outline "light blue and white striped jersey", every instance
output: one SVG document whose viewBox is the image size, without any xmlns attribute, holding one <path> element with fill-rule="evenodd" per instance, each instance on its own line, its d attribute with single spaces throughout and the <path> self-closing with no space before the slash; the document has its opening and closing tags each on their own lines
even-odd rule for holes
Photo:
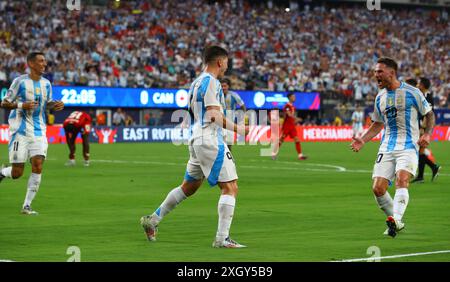
<svg viewBox="0 0 450 282">
<path fill-rule="evenodd" d="M 238 105 L 241 107 L 245 104 L 244 103 L 241 97 L 236 92 L 232 91 L 228 91 L 228 92 L 225 96 L 226 110 L 236 110 Z"/>
<path fill-rule="evenodd" d="M 363 125 L 364 117 L 364 112 L 362 111 L 354 111 L 352 115 L 352 121 L 354 126 L 361 126 Z"/>
<path fill-rule="evenodd" d="M 384 122 L 385 130 L 383 134 L 379 151 L 384 152 L 412 149 L 418 151 L 419 147 L 417 143 L 419 138 L 419 119 L 420 115 L 425 115 L 433 109 L 431 107 L 420 90 L 401 81 L 400 87 L 392 91 L 385 89 L 381 90 L 376 97 L 373 115 L 373 120 L 379 122 Z"/>
<path fill-rule="evenodd" d="M 45 114 L 47 103 L 52 101 L 52 87 L 50 81 L 45 78 L 42 78 L 38 81 L 33 81 L 27 73 L 14 79 L 4 99 L 9 102 L 15 102 L 20 103 L 35 101 L 39 103 L 37 109 L 31 110 L 15 109 L 11 111 L 8 120 L 10 133 L 11 135 L 18 134 L 25 136 L 32 137 L 46 136 L 46 118 Z"/>
<path fill-rule="evenodd" d="M 224 113 L 225 105 L 225 101 L 223 92 L 220 81 L 208 73 L 204 72 L 192 83 L 189 92 L 189 108 L 192 112 L 194 116 L 194 124 L 192 130 L 192 138 L 198 137 L 198 136 L 214 134 L 217 130 L 218 134 L 222 134 L 222 129 L 214 123 L 212 123 L 205 118 L 206 107 L 211 106 L 219 106 L 222 114 Z"/>
</svg>

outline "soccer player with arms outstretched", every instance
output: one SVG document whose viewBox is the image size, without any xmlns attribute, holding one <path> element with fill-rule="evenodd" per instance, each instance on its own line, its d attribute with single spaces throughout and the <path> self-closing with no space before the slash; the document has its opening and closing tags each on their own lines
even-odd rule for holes
<svg viewBox="0 0 450 282">
<path fill-rule="evenodd" d="M 157 228 L 163 218 L 179 204 L 197 191 L 205 177 L 211 187 L 218 185 L 221 190 L 221 194 L 218 204 L 218 213 L 219 217 L 217 233 L 212 246 L 218 248 L 239 248 L 246 247 L 229 238 L 229 232 L 233 216 L 238 190 L 236 169 L 233 158 L 224 141 L 225 129 L 246 134 L 249 130 L 243 125 L 238 125 L 226 119 L 224 114 L 225 104 L 225 99 L 219 79 L 223 76 L 228 67 L 228 51 L 218 46 L 210 46 L 205 49 L 203 59 L 206 66 L 203 72 L 192 84 L 189 91 L 189 109 L 193 114 L 195 123 L 192 128 L 192 133 L 189 143 L 189 149 L 190 157 L 182 184 L 170 191 L 159 207 L 150 215 L 141 217 L 141 223 L 149 241 L 156 241 Z"/>
<path fill-rule="evenodd" d="M 434 123 L 434 113 L 420 90 L 397 79 L 398 64 L 391 58 L 383 57 L 378 60 L 374 70 L 380 91 L 376 97 L 373 115 L 373 123 L 365 134 L 360 138 L 354 137 L 350 147 L 355 152 L 360 151 L 364 145 L 379 133 L 383 128 L 385 129 L 373 171 L 373 192 L 379 206 L 387 216 L 386 224 L 388 228 L 384 234 L 394 237 L 405 227 L 402 219 L 408 204 L 409 198 L 408 189 L 410 178 L 414 176 L 417 170 L 419 145 L 424 147 L 429 144 Z M 418 120 L 421 115 L 426 116 L 426 123 L 423 135 L 419 137 L 419 131 Z M 393 200 L 387 190 L 389 185 L 394 179 L 396 189 Z"/>
<path fill-rule="evenodd" d="M 9 143 L 9 158 L 12 166 L 3 168 L 0 173 L 0 181 L 5 178 L 9 178 L 16 179 L 22 177 L 24 170 L 24 166 L 27 161 L 31 161 L 32 171 L 28 182 L 26 195 L 22 210 L 22 213 L 28 215 L 37 215 L 38 213 L 31 208 L 31 204 L 40 186 L 42 169 L 48 146 L 46 134 L 46 119 L 45 112 L 46 108 L 52 109 L 56 111 L 61 111 L 64 107 L 64 103 L 60 101 L 54 101 L 52 98 L 52 87 L 50 81 L 42 77 L 45 72 L 47 63 L 44 54 L 40 52 L 32 52 L 27 57 L 27 63 L 30 69 L 30 73 L 20 76 L 14 80 L 4 99 L 1 104 L 2 107 L 11 110 L 9 117 L 9 129 L 11 137 Z"/>
</svg>

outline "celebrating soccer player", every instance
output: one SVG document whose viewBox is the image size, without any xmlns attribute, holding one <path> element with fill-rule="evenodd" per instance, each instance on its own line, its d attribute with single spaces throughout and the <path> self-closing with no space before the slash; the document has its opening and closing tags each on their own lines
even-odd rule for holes
<svg viewBox="0 0 450 282">
<path fill-rule="evenodd" d="M 192 113 L 195 121 L 192 131 L 192 136 L 189 142 L 189 148 L 190 158 L 188 162 L 184 180 L 181 185 L 171 190 L 160 206 L 150 215 L 141 217 L 141 223 L 149 241 L 156 241 L 157 227 L 163 218 L 179 204 L 188 197 L 194 194 L 202 184 L 204 177 L 211 186 L 218 185 L 221 190 L 221 194 L 218 204 L 218 227 L 213 247 L 220 248 L 239 248 L 246 247 L 229 238 L 229 231 L 233 217 L 238 190 L 236 169 L 232 155 L 224 141 L 224 129 L 232 130 L 237 133 L 247 133 L 248 129 L 242 125 L 238 125 L 226 119 L 224 115 L 225 99 L 219 79 L 223 76 L 228 66 L 228 51 L 218 46 L 210 46 L 205 49 L 203 58 L 206 65 L 204 71 L 192 84 L 189 91 L 189 109 Z"/>
<path fill-rule="evenodd" d="M 56 101 L 52 100 L 52 87 L 50 81 L 42 77 L 45 71 L 47 64 L 44 54 L 40 52 L 32 52 L 27 57 L 27 63 L 31 73 L 20 76 L 14 80 L 1 105 L 4 108 L 12 110 L 9 116 L 9 129 L 11 136 L 9 143 L 9 158 L 12 166 L 1 169 L 0 182 L 4 177 L 16 179 L 23 175 L 25 162 L 30 160 L 32 168 L 32 172 L 28 182 L 26 195 L 22 210 L 22 213 L 28 215 L 37 215 L 38 213 L 31 208 L 32 202 L 40 186 L 42 169 L 48 146 L 46 134 L 46 122 L 45 109 L 47 108 L 59 111 L 64 108 L 64 103 L 60 101 Z"/>
<path fill-rule="evenodd" d="M 402 219 L 408 204 L 409 198 L 408 187 L 410 178 L 415 175 L 418 161 L 417 156 L 419 146 L 428 146 L 435 120 L 433 111 L 420 90 L 397 79 L 398 64 L 391 58 L 383 57 L 378 60 L 374 71 L 380 90 L 375 99 L 375 107 L 373 113 L 373 123 L 366 133 L 360 138 L 354 137 L 350 147 L 355 152 L 360 151 L 364 145 L 379 133 L 383 128 L 385 129 L 373 171 L 373 190 L 377 203 L 387 216 L 386 223 L 388 227 L 384 234 L 394 237 L 405 227 Z M 424 133 L 419 139 L 419 130 L 418 121 L 419 115 L 426 116 L 426 123 L 424 127 Z M 387 189 L 395 177 L 396 189 L 394 199 L 392 199 Z"/>
</svg>

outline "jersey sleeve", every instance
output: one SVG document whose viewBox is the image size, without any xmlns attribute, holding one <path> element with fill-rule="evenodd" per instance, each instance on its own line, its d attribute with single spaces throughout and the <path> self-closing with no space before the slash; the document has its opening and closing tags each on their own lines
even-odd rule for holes
<svg viewBox="0 0 450 282">
<path fill-rule="evenodd" d="M 16 101 L 17 97 L 19 93 L 20 85 L 21 81 L 19 78 L 15 78 L 7 92 L 6 96 L 5 96 L 4 100 L 11 103 Z"/>
<path fill-rule="evenodd" d="M 236 101 L 236 102 L 241 108 L 244 104 L 244 103 L 242 99 L 239 94 L 235 93 L 234 97 Z"/>
<path fill-rule="evenodd" d="M 375 122 L 384 122 L 383 119 L 380 106 L 380 96 L 377 96 L 375 99 L 374 110 L 372 116 L 372 120 Z"/>
<path fill-rule="evenodd" d="M 48 82 L 47 86 L 46 84 L 47 90 L 47 102 L 53 102 L 53 98 L 52 87 L 50 82 Z"/>
<path fill-rule="evenodd" d="M 209 106 L 222 106 L 217 98 L 217 89 L 216 80 L 210 77 L 208 77 L 203 81 L 201 86 L 205 91 L 204 100 L 205 108 Z"/>
<path fill-rule="evenodd" d="M 424 116 L 429 112 L 433 109 L 432 108 L 430 104 L 426 99 L 425 97 L 419 89 L 418 91 L 414 91 L 413 94 L 415 98 L 417 103 L 416 102 L 417 111 L 423 116 Z"/>
</svg>

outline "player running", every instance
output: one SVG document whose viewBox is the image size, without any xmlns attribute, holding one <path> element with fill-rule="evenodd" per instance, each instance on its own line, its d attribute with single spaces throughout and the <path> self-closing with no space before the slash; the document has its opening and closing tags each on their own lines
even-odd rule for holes
<svg viewBox="0 0 450 282">
<path fill-rule="evenodd" d="M 231 121 L 235 122 L 235 111 L 237 110 L 237 106 L 239 106 L 241 110 L 245 113 L 246 109 L 245 104 L 241 97 L 240 97 L 238 93 L 228 90 L 231 86 L 231 82 L 229 78 L 225 78 L 221 80 L 221 84 L 223 91 L 225 99 L 226 109 L 226 116 Z M 232 144 L 234 143 L 234 139 L 235 135 L 233 131 L 227 131 L 226 137 L 227 145 L 231 153 Z"/>
<path fill-rule="evenodd" d="M 391 58 L 383 57 L 378 60 L 375 69 L 375 74 L 380 90 L 375 100 L 375 106 L 373 114 L 373 123 L 365 134 L 360 138 L 354 137 L 350 147 L 355 152 L 360 151 L 364 145 L 379 133 L 383 128 L 385 129 L 373 171 L 373 190 L 377 203 L 387 216 L 386 222 L 388 227 L 385 233 L 393 238 L 404 226 L 402 219 L 408 204 L 409 198 L 408 187 L 410 178 L 415 175 L 417 167 L 417 155 L 419 146 L 425 146 L 429 144 L 434 123 L 434 115 L 431 107 L 419 89 L 398 81 L 397 76 L 398 64 Z M 420 114 L 426 116 L 426 122 L 423 136 L 419 136 L 418 118 Z M 387 190 L 389 183 L 395 179 L 396 191 L 393 201 Z"/>
<path fill-rule="evenodd" d="M 40 187 L 43 164 L 47 154 L 46 119 L 45 112 L 46 108 L 61 111 L 64 107 L 64 103 L 60 101 L 54 101 L 52 98 L 52 87 L 50 81 L 43 77 L 47 63 L 44 54 L 40 52 L 32 52 L 27 57 L 27 63 L 31 73 L 20 76 L 13 81 L 10 88 L 1 104 L 2 107 L 11 110 L 8 121 L 10 134 L 9 151 L 10 167 L 2 168 L 0 175 L 0 181 L 5 178 L 19 179 L 23 174 L 24 170 L 24 166 L 27 161 L 31 161 L 32 171 L 28 181 L 26 196 L 21 213 L 28 215 L 37 215 L 38 213 L 31 208 L 31 204 L 37 193 Z"/>
<path fill-rule="evenodd" d="M 213 243 L 213 247 L 220 248 L 239 248 L 246 247 L 229 238 L 229 232 L 233 216 L 238 190 L 236 169 L 232 155 L 224 142 L 224 128 L 241 133 L 249 131 L 242 125 L 238 125 L 225 119 L 224 113 L 225 101 L 219 78 L 223 76 L 228 66 L 228 52 L 223 48 L 216 46 L 206 47 L 203 58 L 206 66 L 203 73 L 192 83 L 189 92 L 189 109 L 193 115 L 195 122 L 192 129 L 192 135 L 189 141 L 189 149 L 190 157 L 182 184 L 170 191 L 165 199 L 153 214 L 141 217 L 141 223 L 149 241 L 156 241 L 157 228 L 163 218 L 179 204 L 188 197 L 194 194 L 202 184 L 204 177 L 212 187 L 218 185 L 221 190 L 221 194 L 218 204 L 218 213 L 219 217 L 216 237 Z"/>
<path fill-rule="evenodd" d="M 356 108 L 355 112 L 353 112 L 352 116 L 352 120 L 353 136 L 356 137 L 361 137 L 361 134 L 362 136 L 364 130 L 363 126 L 364 118 L 364 113 L 360 105 L 359 104 Z"/>
<path fill-rule="evenodd" d="M 65 166 L 73 166 L 76 164 L 75 157 L 76 145 L 75 143 L 78 133 L 81 133 L 83 149 L 84 166 L 90 166 L 89 140 L 89 136 L 91 129 L 92 125 L 92 118 L 88 113 L 80 111 L 74 111 L 66 118 L 63 124 L 64 129 L 67 143 L 70 152 L 69 155 L 69 159 Z"/>
<path fill-rule="evenodd" d="M 289 101 L 283 108 L 284 117 L 284 121 L 282 127 L 282 132 L 278 147 L 279 148 L 275 147 L 275 151 L 272 154 L 272 159 L 275 160 L 278 154 L 280 148 L 284 141 L 287 136 L 290 136 L 294 140 L 299 160 L 306 160 L 308 157 L 302 154 L 302 150 L 301 145 L 296 128 L 296 123 L 300 120 L 296 115 L 296 110 L 294 104 L 296 98 L 295 94 L 291 92 L 292 93 L 288 93 L 287 97 Z"/>
</svg>

